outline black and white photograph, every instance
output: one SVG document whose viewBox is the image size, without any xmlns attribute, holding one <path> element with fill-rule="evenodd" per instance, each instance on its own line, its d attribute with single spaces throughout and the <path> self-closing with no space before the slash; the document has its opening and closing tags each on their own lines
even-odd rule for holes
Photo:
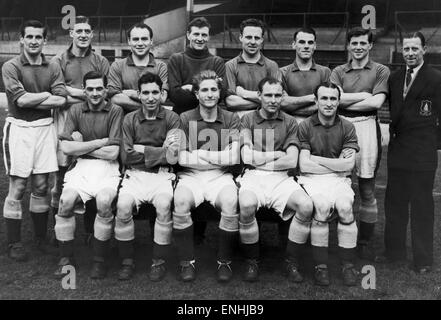
<svg viewBox="0 0 441 320">
<path fill-rule="evenodd" d="M 161 304 L 147 306 L 177 318 L 268 319 L 280 300 L 282 311 L 297 307 L 293 300 L 441 300 L 441 174 L 437 171 L 441 146 L 441 0 L 110 0 L 0 0 L 0 121 L 2 141 L 0 171 L 0 300 L 153 300 Z"/>
</svg>

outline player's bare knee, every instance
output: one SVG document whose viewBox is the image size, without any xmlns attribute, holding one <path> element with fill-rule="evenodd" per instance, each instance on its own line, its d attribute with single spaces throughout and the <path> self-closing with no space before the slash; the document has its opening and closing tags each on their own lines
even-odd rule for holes
<svg viewBox="0 0 441 320">
<path fill-rule="evenodd" d="M 130 201 L 121 200 L 123 199 L 120 198 L 117 203 L 117 211 L 116 215 L 119 220 L 124 221 L 128 221 L 133 218 L 132 217 L 133 205 Z"/>
<path fill-rule="evenodd" d="M 244 192 L 240 194 L 239 198 L 240 216 L 246 218 L 253 216 L 252 217 L 254 218 L 258 206 L 258 202 L 254 194 L 253 194 L 249 192 Z"/>
<path fill-rule="evenodd" d="M 226 213 L 233 214 L 237 212 L 237 208 L 238 200 L 237 192 L 235 192 L 232 190 L 230 191 L 221 193 L 219 196 L 218 201 L 221 211 Z"/>
<path fill-rule="evenodd" d="M 76 198 L 75 194 L 74 194 L 68 190 L 65 190 L 62 194 L 60 198 L 58 215 L 65 217 L 68 217 L 73 216 L 73 209 L 76 203 Z"/>
<path fill-rule="evenodd" d="M 15 200 L 20 200 L 23 198 L 26 188 L 26 184 L 27 180 L 25 179 L 22 179 L 18 180 L 10 181 L 9 189 L 8 198 Z"/>
<path fill-rule="evenodd" d="M 313 212 L 314 206 L 311 199 L 309 197 L 305 196 L 298 200 L 296 214 L 296 216 L 304 221 L 310 220 L 312 216 Z"/>
<path fill-rule="evenodd" d="M 97 212 L 98 215 L 104 218 L 108 218 L 112 216 L 112 212 L 111 208 L 112 202 L 114 199 L 114 195 L 110 193 L 102 192 L 97 194 L 96 198 Z"/>
<path fill-rule="evenodd" d="M 187 194 L 188 193 L 182 192 L 175 192 L 174 197 L 174 208 L 176 212 L 181 213 L 186 213 L 190 211 L 191 209 L 191 200 Z"/>
<path fill-rule="evenodd" d="M 338 211 L 339 219 L 344 223 L 349 223 L 354 220 L 353 212 L 352 207 L 353 201 L 349 199 L 337 199 L 337 200 L 335 204 L 336 210 Z"/>
<path fill-rule="evenodd" d="M 375 182 L 374 178 L 366 179 L 360 178 L 359 181 L 359 185 L 360 197 L 363 202 L 373 202 L 375 199 Z"/>
<path fill-rule="evenodd" d="M 318 200 L 320 201 L 315 200 L 314 203 L 315 214 L 314 215 L 315 220 L 322 221 L 326 221 L 330 213 L 331 207 L 329 202 L 325 200 Z"/>
</svg>

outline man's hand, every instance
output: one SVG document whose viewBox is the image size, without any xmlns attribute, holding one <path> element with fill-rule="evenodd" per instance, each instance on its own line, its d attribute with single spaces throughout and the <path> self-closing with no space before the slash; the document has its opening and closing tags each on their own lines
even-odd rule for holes
<svg viewBox="0 0 441 320">
<path fill-rule="evenodd" d="M 134 143 L 133 148 L 136 152 L 143 153 L 144 153 L 145 147 L 144 145 L 136 144 L 135 145 Z"/>
<path fill-rule="evenodd" d="M 355 153 L 355 150 L 350 148 L 345 148 L 341 153 L 339 157 L 340 158 L 344 158 L 344 159 L 352 157 Z"/>
<path fill-rule="evenodd" d="M 182 89 L 188 91 L 192 92 L 193 90 L 193 86 L 190 84 L 185 85 L 181 86 Z"/>
<path fill-rule="evenodd" d="M 178 141 L 179 141 L 179 134 L 171 134 L 173 135 L 169 135 L 166 139 L 163 144 L 163 147 L 167 148 L 174 143 Z"/>
<path fill-rule="evenodd" d="M 72 133 L 71 138 L 72 136 L 73 141 L 82 142 L 83 142 L 83 137 L 81 133 L 77 131 L 76 131 Z"/>
</svg>

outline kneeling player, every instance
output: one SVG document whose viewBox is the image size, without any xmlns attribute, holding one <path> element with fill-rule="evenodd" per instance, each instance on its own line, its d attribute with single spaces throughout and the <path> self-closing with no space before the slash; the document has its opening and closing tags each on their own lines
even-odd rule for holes
<svg viewBox="0 0 441 320">
<path fill-rule="evenodd" d="M 304 280 L 298 269 L 300 252 L 307 240 L 310 229 L 310 223 L 313 207 L 311 200 L 301 187 L 287 173 L 288 169 L 296 168 L 297 164 L 299 143 L 297 136 L 298 126 L 295 118 L 280 110 L 283 92 L 282 84 L 274 78 L 268 77 L 261 80 L 258 93 L 261 104 L 261 108 L 243 116 L 241 120 L 241 134 L 243 139 L 242 156 L 244 163 L 250 167 L 240 180 L 239 202 L 240 208 L 240 236 L 247 262 L 247 269 L 244 276 L 245 281 L 258 281 L 259 237 L 259 228 L 255 217 L 258 209 L 264 207 L 274 209 L 284 221 L 289 220 L 294 215 L 289 230 L 287 252 L 287 274 L 290 280 L 298 283 Z"/>
<path fill-rule="evenodd" d="M 132 277 L 134 269 L 134 254 L 133 241 L 135 232 L 132 212 L 134 207 L 139 208 L 142 203 L 150 203 L 154 205 L 157 214 L 154 229 L 153 263 L 150 270 L 149 277 L 151 281 L 160 281 L 165 275 L 165 250 L 171 242 L 172 228 L 171 207 L 173 196 L 173 183 L 175 176 L 172 172 L 170 165 L 177 163 L 180 144 L 180 119 L 177 114 L 164 108 L 161 104 L 161 99 L 164 95 L 163 84 L 159 76 L 149 72 L 140 77 L 138 82 L 139 98 L 142 104 L 142 108 L 126 115 L 123 125 L 123 136 L 124 150 L 126 154 L 124 162 L 127 167 L 118 198 L 115 228 L 115 236 L 117 240 L 122 264 L 119 274 L 119 280 L 127 280 Z"/>
<path fill-rule="evenodd" d="M 195 277 L 195 262 L 193 236 L 193 223 L 190 210 L 199 206 L 202 202 L 207 201 L 222 213 L 219 225 L 219 244 L 217 277 L 219 281 L 229 281 L 232 276 L 231 263 L 233 242 L 238 233 L 237 190 L 232 174 L 227 172 L 227 168 L 239 162 L 239 117 L 231 112 L 221 109 L 218 105 L 221 87 L 221 80 L 214 71 L 206 70 L 198 74 L 193 81 L 193 88 L 199 103 L 198 107 L 181 114 L 182 127 L 187 136 L 188 148 L 181 151 L 179 158 L 179 164 L 187 169 L 178 174 L 179 180 L 174 196 L 173 228 L 180 261 L 180 280 L 185 281 L 193 281 Z"/>
<path fill-rule="evenodd" d="M 112 203 L 116 197 L 120 177 L 119 166 L 117 160 L 121 138 L 121 129 L 123 113 L 121 108 L 106 101 L 107 77 L 99 72 L 91 71 L 84 76 L 83 81 L 86 102 L 74 105 L 69 109 L 64 131 L 60 136 L 62 151 L 68 155 L 77 156 L 78 158 L 73 168 L 66 173 L 58 213 L 56 217 L 55 233 L 60 245 L 60 257 L 59 266 L 54 275 L 58 277 L 63 276 L 62 269 L 63 265 L 74 265 L 73 252 L 73 246 L 75 227 L 75 216 L 73 210 L 76 204 L 81 201 L 85 203 L 94 197 L 97 204 L 97 213 L 94 226 L 93 259 L 94 263 L 92 268 L 91 277 L 96 279 L 105 277 L 107 270 L 105 260 L 112 231 L 113 214 L 112 209 Z M 76 130 L 79 134 L 73 134 Z"/>
<path fill-rule="evenodd" d="M 338 237 L 339 253 L 341 260 L 343 278 L 345 285 L 352 286 L 356 284 L 357 276 L 353 261 L 357 238 L 357 228 L 352 209 L 354 198 L 354 193 L 351 187 L 350 175 L 355 163 L 355 154 L 359 149 L 354 125 L 335 114 L 339 103 L 340 91 L 338 87 L 331 83 L 323 83 L 316 88 L 315 92 L 316 102 L 318 106 L 318 114 L 312 115 L 299 125 L 299 137 L 301 148 L 299 163 L 301 172 L 299 180 L 314 202 L 315 213 L 311 229 L 311 241 L 315 266 L 315 280 L 318 285 L 329 285 L 328 257 L 329 218 L 334 210 L 338 210 Z"/>
</svg>

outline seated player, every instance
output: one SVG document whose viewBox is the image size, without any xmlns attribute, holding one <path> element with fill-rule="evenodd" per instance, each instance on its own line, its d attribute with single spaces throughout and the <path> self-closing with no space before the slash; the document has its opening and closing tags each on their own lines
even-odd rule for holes
<svg viewBox="0 0 441 320">
<path fill-rule="evenodd" d="M 239 163 L 239 120 L 238 116 L 219 107 L 218 103 L 222 86 L 221 80 L 214 71 L 206 70 L 195 76 L 193 83 L 193 88 L 199 103 L 198 107 L 181 114 L 181 118 L 183 129 L 187 137 L 187 147 L 182 149 L 179 156 L 179 164 L 185 169 L 178 173 L 178 182 L 174 196 L 173 229 L 180 262 L 180 271 L 179 276 L 182 281 L 193 281 L 196 275 L 193 236 L 193 223 L 190 211 L 206 201 L 220 211 L 218 264 L 217 279 L 223 282 L 229 281 L 232 276 L 231 266 L 233 241 L 238 236 L 237 188 L 232 175 L 228 170 L 230 166 Z"/>
<path fill-rule="evenodd" d="M 298 125 L 294 118 L 280 110 L 283 93 L 282 83 L 273 77 L 266 77 L 258 84 L 258 94 L 261 105 L 259 109 L 243 116 L 241 120 L 241 135 L 243 139 L 243 146 L 241 151 L 243 162 L 249 167 L 240 180 L 239 200 L 240 210 L 240 237 L 247 263 L 247 269 L 244 276 L 244 281 L 257 281 L 259 274 L 258 266 L 259 252 L 259 231 L 255 213 L 262 207 L 274 209 L 285 222 L 294 216 L 290 225 L 288 236 L 286 271 L 289 279 L 294 282 L 303 282 L 303 277 L 299 271 L 299 256 L 307 240 L 310 230 L 310 223 L 313 207 L 311 200 L 302 188 L 288 174 L 288 170 L 296 168 L 298 156 L 299 142 L 297 137 Z"/>
<path fill-rule="evenodd" d="M 69 109 L 64 131 L 59 137 L 62 151 L 68 155 L 78 157 L 73 168 L 66 173 L 58 213 L 56 217 L 55 234 L 59 242 L 60 254 L 59 268 L 55 272 L 55 277 L 63 277 L 62 267 L 66 265 L 75 265 L 73 247 L 75 228 L 75 221 L 74 206 L 81 201 L 85 203 L 94 197 L 97 205 L 97 214 L 94 225 L 93 254 L 93 265 L 90 277 L 96 279 L 105 277 L 107 271 L 106 258 L 112 231 L 113 218 L 112 203 L 115 199 L 120 178 L 119 165 L 117 160 L 122 136 L 121 131 L 123 115 L 123 109 L 105 100 L 107 91 L 107 77 L 99 72 L 92 71 L 85 74 L 83 84 L 86 102 L 74 105 Z"/>
<path fill-rule="evenodd" d="M 156 219 L 154 227 L 153 263 L 150 270 L 149 277 L 151 281 L 159 281 L 166 275 L 165 260 L 165 250 L 171 242 L 172 230 L 171 205 L 173 198 L 173 183 L 176 177 L 169 166 L 177 163 L 180 144 L 180 119 L 177 114 L 164 108 L 161 104 L 164 94 L 162 79 L 156 74 L 148 72 L 138 80 L 138 95 L 142 105 L 141 109 L 130 113 L 125 116 L 123 126 L 123 140 L 125 155 L 124 163 L 127 167 L 118 196 L 116 221 L 115 222 L 115 237 L 118 243 L 119 252 L 122 264 L 119 274 L 119 280 L 127 280 L 132 278 L 134 270 L 134 250 L 133 243 L 135 230 L 132 213 L 134 207 L 138 209 L 142 203 L 152 203 L 156 209 Z"/>
<path fill-rule="evenodd" d="M 318 113 L 308 118 L 299 125 L 299 137 L 301 148 L 299 162 L 301 173 L 298 181 L 305 189 L 313 201 L 315 210 L 314 218 L 311 227 L 311 240 L 313 257 L 315 265 L 315 280 L 318 285 L 329 286 L 328 259 L 329 221 L 332 213 L 337 210 L 339 219 L 337 231 L 338 235 L 339 256 L 341 260 L 344 285 L 352 286 L 356 284 L 357 273 L 354 267 L 354 250 L 357 240 L 357 228 L 352 209 L 354 198 L 354 193 L 352 189 L 350 176 L 355 163 L 355 155 L 359 150 L 355 129 L 352 123 L 336 115 L 340 97 L 340 89 L 332 83 L 322 83 L 315 90 L 316 102 L 318 106 Z"/>
</svg>

